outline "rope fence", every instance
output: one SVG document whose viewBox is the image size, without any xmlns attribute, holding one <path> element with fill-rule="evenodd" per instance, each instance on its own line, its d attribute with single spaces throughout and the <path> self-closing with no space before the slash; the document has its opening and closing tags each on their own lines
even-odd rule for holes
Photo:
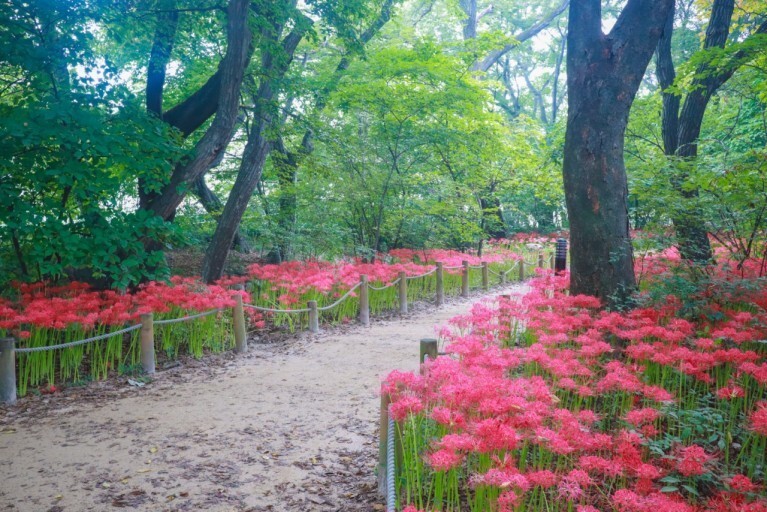
<svg viewBox="0 0 767 512">
<path fill-rule="evenodd" d="M 369 284 L 368 287 L 370 290 L 377 291 L 383 291 L 388 289 L 398 284 L 400 280 L 398 279 L 386 285 L 381 287 L 377 287 Z"/>
<path fill-rule="evenodd" d="M 77 346 L 83 345 L 116 336 L 121 335 L 140 329 L 143 325 L 137 324 L 132 326 L 116 331 L 103 334 L 85 339 L 51 346 L 26 347 L 22 348 L 15 348 L 15 353 L 31 353 L 56 350 L 70 348 Z"/>
<path fill-rule="evenodd" d="M 308 314 L 308 330 L 313 333 L 319 333 L 320 313 L 333 311 L 352 297 L 358 297 L 358 302 L 341 308 L 336 314 L 347 318 L 349 314 L 356 313 L 359 323 L 368 326 L 371 309 L 370 292 L 381 292 L 397 287 L 398 293 L 388 295 L 375 301 L 375 312 L 398 305 L 400 314 L 408 313 L 408 302 L 426 298 L 433 293 L 437 307 L 444 304 L 446 277 L 446 271 L 460 270 L 460 288 L 458 288 L 457 274 L 449 273 L 448 287 L 451 291 L 460 289 L 460 296 L 468 298 L 470 288 L 480 282 L 475 274 L 471 278 L 470 271 L 481 270 L 481 285 L 484 290 L 490 290 L 489 274 L 499 277 L 501 285 L 506 284 L 506 276 L 515 269 L 519 267 L 519 281 L 526 278 L 525 265 L 536 265 L 522 259 L 504 272 L 492 270 L 487 262 L 471 266 L 467 260 L 459 266 L 446 266 L 438 262 L 434 268 L 420 275 L 408 276 L 402 271 L 396 280 L 383 286 L 373 286 L 366 275 L 361 275 L 359 282 L 331 304 L 319 308 L 316 300 L 307 301 L 307 308 L 287 309 L 273 308 L 243 303 L 241 294 L 234 292 L 233 297 L 235 304 L 231 309 L 232 324 L 236 352 L 241 353 L 247 351 L 247 335 L 244 308 L 264 313 L 279 315 Z M 183 317 L 155 320 L 152 313 L 141 314 L 141 323 L 85 339 L 49 346 L 23 347 L 16 348 L 14 338 L 0 338 L 0 402 L 13 403 L 17 398 L 16 355 L 67 349 L 123 335 L 140 330 L 139 342 L 140 363 L 144 373 L 151 374 L 155 372 L 155 338 L 154 327 L 184 323 L 217 314 L 225 310 L 219 308 Z M 538 253 L 538 267 L 544 267 L 544 254 Z M 435 280 L 425 279 L 434 274 Z M 408 282 L 418 281 L 409 287 Z M 166 331 L 165 337 L 173 335 Z"/>
<path fill-rule="evenodd" d="M 177 318 L 172 319 L 156 320 L 154 321 L 154 325 L 169 325 L 177 323 L 180 323 L 196 319 L 206 317 L 220 312 L 223 310 L 220 308 L 219 308 L 193 315 Z"/>
</svg>

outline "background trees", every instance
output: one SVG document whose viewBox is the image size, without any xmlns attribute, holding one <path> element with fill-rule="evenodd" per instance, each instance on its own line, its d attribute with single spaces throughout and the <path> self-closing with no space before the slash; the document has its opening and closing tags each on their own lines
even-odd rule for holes
<svg viewBox="0 0 767 512">
<path fill-rule="evenodd" d="M 205 255 L 200 270 L 208 281 L 220 277 L 232 246 L 273 260 L 318 256 L 372 256 L 378 251 L 403 246 L 439 246 L 481 249 L 484 241 L 522 231 L 558 231 L 573 226 L 575 288 L 608 297 L 618 289 L 631 290 L 628 224 L 669 232 L 690 259 L 698 259 L 685 230 L 691 219 L 701 241 L 710 233 L 743 256 L 764 253 L 763 161 L 764 149 L 764 7 L 758 2 L 676 2 L 675 13 L 664 17 L 658 44 L 626 45 L 630 33 L 655 34 L 657 9 L 640 17 L 635 2 L 497 1 L 400 0 L 191 2 L 180 0 L 13 2 L 0 5 L 0 115 L 0 207 L 2 279 L 34 279 L 76 276 L 122 287 L 166 275 L 162 252 L 186 245 Z M 600 132 L 611 156 L 591 172 L 577 151 L 602 155 L 596 140 L 582 134 Z M 625 149 L 628 191 L 620 175 L 624 152 L 618 138 L 634 96 Z M 620 108 L 591 95 L 592 85 L 615 91 Z M 655 50 L 658 64 L 645 72 L 640 62 Z M 569 222 L 561 174 L 563 163 L 568 184 Z M 575 70 L 589 64 L 598 66 L 591 78 Z M 596 228 L 597 221 L 612 224 L 609 233 Z M 593 198 L 599 198 L 600 214 L 593 214 Z"/>
</svg>

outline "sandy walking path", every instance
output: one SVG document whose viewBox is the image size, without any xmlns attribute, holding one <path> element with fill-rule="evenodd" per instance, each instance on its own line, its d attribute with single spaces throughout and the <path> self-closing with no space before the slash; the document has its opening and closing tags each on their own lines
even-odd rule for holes
<svg viewBox="0 0 767 512">
<path fill-rule="evenodd" d="M 392 369 L 417 369 L 418 339 L 434 335 L 434 329 L 482 298 L 478 296 L 465 300 L 456 299 L 438 310 L 429 305 L 416 305 L 416 311 L 402 318 L 373 320 L 370 328 L 354 327 L 331 329 L 318 335 L 301 335 L 287 345 L 252 344 L 248 354 L 237 357 L 231 354 L 159 372 L 153 382 L 140 389 L 123 383 L 91 384 L 81 391 L 69 389 L 61 395 L 23 400 L 0 411 L 0 511 L 51 512 L 105 511 L 119 509 L 161 511 L 360 511 L 383 510 L 375 488 L 380 379 Z M 520 286 L 495 291 L 487 298 L 516 291 Z"/>
</svg>

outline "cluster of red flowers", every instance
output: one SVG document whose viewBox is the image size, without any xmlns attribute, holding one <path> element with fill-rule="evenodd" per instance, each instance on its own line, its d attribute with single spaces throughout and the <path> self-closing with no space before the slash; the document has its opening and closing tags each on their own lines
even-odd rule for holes
<svg viewBox="0 0 767 512">
<path fill-rule="evenodd" d="M 450 250 L 432 249 L 415 250 L 409 249 L 396 249 L 371 264 L 359 260 L 334 262 L 318 261 L 290 261 L 279 264 L 255 264 L 248 267 L 248 275 L 258 286 L 260 294 L 256 299 L 286 307 L 304 303 L 320 295 L 328 297 L 338 297 L 360 282 L 360 275 L 367 275 L 369 282 L 381 286 L 390 284 L 396 280 L 402 271 L 409 277 L 422 275 L 430 271 L 435 263 L 440 262 L 447 267 L 460 267 L 463 261 L 468 261 L 470 265 L 478 265 L 483 262 L 492 263 L 500 263 L 517 260 L 521 257 L 510 250 L 490 244 L 482 257 Z M 448 268 L 446 272 L 455 274 L 461 271 L 456 268 Z M 393 258 L 398 262 L 386 262 Z"/>
<path fill-rule="evenodd" d="M 442 486 L 422 484 L 429 481 L 451 482 L 439 475 L 459 473 L 469 485 L 459 491 L 472 510 L 537 510 L 544 504 L 550 510 L 643 512 L 650 511 L 720 511 L 767 512 L 764 477 L 767 441 L 767 402 L 761 401 L 767 391 L 767 352 L 759 341 L 767 337 L 767 315 L 762 310 L 746 312 L 721 308 L 720 319 L 684 320 L 678 317 L 680 303 L 671 299 L 666 306 L 637 309 L 625 314 L 601 312 L 596 298 L 566 295 L 568 276 L 546 274 L 533 281 L 532 291 L 518 300 L 475 305 L 470 314 L 452 320 L 453 330 L 441 330 L 449 356 L 427 362 L 422 375 L 394 372 L 384 381 L 384 391 L 392 396 L 391 414 L 402 423 L 406 446 L 420 446 L 430 472 L 411 486 L 408 468 L 403 473 L 411 511 L 438 509 L 444 497 L 429 493 Z M 731 440 L 719 447 L 691 436 L 679 437 L 681 412 L 690 395 L 720 397 L 715 406 L 728 418 L 719 437 Z M 733 448 L 731 435 L 741 436 Z"/>
<path fill-rule="evenodd" d="M 19 284 L 17 288 L 19 297 L 16 302 L 0 301 L 0 330 L 17 331 L 22 338 L 27 337 L 30 329 L 41 329 L 64 330 L 75 325 L 79 330 L 88 331 L 97 326 L 122 326 L 127 323 L 136 322 L 141 314 L 150 312 L 161 314 L 173 311 L 200 312 L 212 309 L 234 306 L 233 294 L 242 292 L 234 292 L 221 285 L 202 285 L 198 279 L 175 277 L 169 283 L 151 282 L 142 286 L 134 293 L 122 293 L 111 290 L 102 291 L 92 290 L 87 284 L 74 282 L 64 286 L 50 286 L 46 283 Z"/>
<path fill-rule="evenodd" d="M 425 274 L 424 266 L 413 263 L 405 263 L 389 264 L 381 262 L 369 263 L 358 263 L 314 261 L 289 261 L 279 264 L 255 264 L 248 267 L 248 274 L 253 279 L 268 283 L 269 291 L 279 292 L 278 302 L 285 305 L 298 303 L 303 295 L 314 292 L 322 294 L 342 293 L 358 283 L 361 275 L 367 275 L 370 282 L 375 282 L 387 284 L 396 280 L 400 272 L 405 272 L 409 276 Z"/>
<path fill-rule="evenodd" d="M 433 249 L 396 249 L 389 252 L 389 255 L 394 257 L 403 262 L 418 262 L 426 264 L 434 264 L 438 262 L 442 263 L 448 267 L 454 267 L 462 265 L 463 261 L 467 261 L 471 265 L 478 265 L 483 262 L 492 263 L 499 263 L 507 261 L 514 261 L 520 259 L 519 255 L 509 249 L 504 249 L 500 244 L 508 241 L 494 241 L 495 245 L 490 245 L 481 257 L 475 254 L 458 252 L 453 250 Z"/>
</svg>

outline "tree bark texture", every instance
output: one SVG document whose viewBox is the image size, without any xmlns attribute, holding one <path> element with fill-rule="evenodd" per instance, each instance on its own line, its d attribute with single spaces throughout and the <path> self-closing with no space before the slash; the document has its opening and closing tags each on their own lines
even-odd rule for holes
<svg viewBox="0 0 767 512">
<path fill-rule="evenodd" d="M 227 50 L 220 68 L 221 82 L 215 119 L 196 146 L 190 160 L 176 167 L 169 182 L 158 197 L 152 199 L 145 207 L 163 219 L 170 219 L 196 179 L 207 171 L 210 166 L 225 149 L 231 139 L 236 122 L 240 98 L 239 93 L 248 59 L 251 36 L 248 24 L 249 1 L 245 0 L 231 0 L 227 10 L 228 17 L 227 26 Z"/>
<path fill-rule="evenodd" d="M 262 51 L 262 67 L 263 77 L 254 101 L 254 125 L 248 137 L 238 174 L 205 256 L 202 273 L 203 280 L 209 283 L 218 279 L 222 276 L 229 250 L 249 201 L 260 180 L 264 165 L 272 145 L 269 132 L 273 125 L 275 114 L 272 104 L 279 90 L 279 85 L 288 69 L 298 45 L 312 23 L 308 18 L 298 22 L 296 26 L 281 42 L 281 55 L 275 55 L 275 51 Z M 264 36 L 277 43 L 280 32 L 287 20 L 276 30 L 273 28 L 265 31 Z"/>
<path fill-rule="evenodd" d="M 636 287 L 633 265 L 633 256 L 629 230 L 627 181 L 623 156 L 625 130 L 631 105 L 662 31 L 673 0 L 629 0 L 610 33 L 605 36 L 601 30 L 601 0 L 582 0 L 570 3 L 570 12 L 567 45 L 568 116 L 563 167 L 565 194 L 571 230 L 571 293 L 597 296 L 609 307 L 624 305 Z"/>
<path fill-rule="evenodd" d="M 674 15 L 672 11 L 667 18 L 662 37 L 659 41 L 656 54 L 656 70 L 663 93 L 662 129 L 664 152 L 667 156 L 691 160 L 697 158 L 697 144 L 705 111 L 710 100 L 716 92 L 733 74 L 746 56 L 744 51 L 735 52 L 730 64 L 720 69 L 713 69 L 705 63 L 697 69 L 680 111 L 681 96 L 666 91 L 674 84 L 675 72 L 671 51 Z M 681 255 L 686 260 L 702 264 L 710 262 L 713 256 L 703 215 L 692 206 L 674 214 L 673 219 Z M 733 0 L 714 0 L 703 45 L 704 49 L 725 47 L 728 37 L 735 5 Z M 676 169 L 670 179 L 671 185 L 686 199 L 694 201 L 698 196 L 698 190 L 683 187 L 687 177 L 685 170 Z M 763 22 L 753 34 L 767 33 L 767 22 Z"/>
</svg>

